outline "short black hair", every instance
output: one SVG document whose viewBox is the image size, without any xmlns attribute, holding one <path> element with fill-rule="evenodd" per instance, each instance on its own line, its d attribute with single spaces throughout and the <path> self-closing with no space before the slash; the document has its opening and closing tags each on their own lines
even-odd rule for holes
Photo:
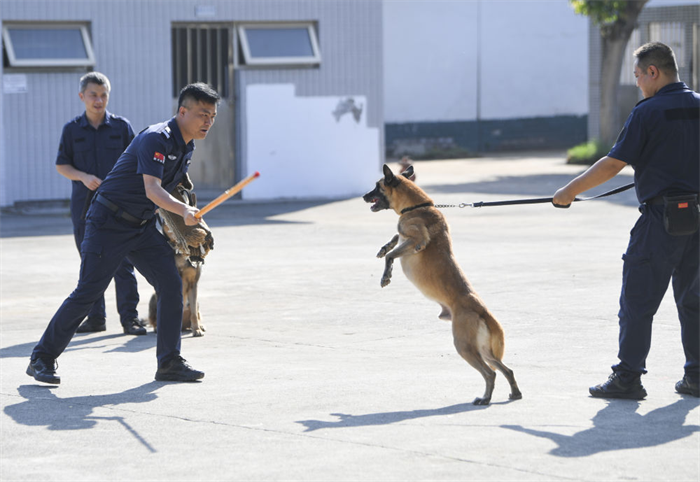
<svg viewBox="0 0 700 482">
<path fill-rule="evenodd" d="M 674 52 L 670 47 L 660 42 L 651 42 L 643 45 L 633 52 L 636 58 L 638 67 L 645 72 L 652 64 L 661 71 L 672 76 L 678 75 L 678 68 Z"/>
<path fill-rule="evenodd" d="M 201 82 L 186 85 L 180 92 L 178 102 L 178 108 L 184 106 L 185 102 L 190 99 L 200 102 L 217 105 L 221 98 L 221 97 L 212 87 L 205 83 Z"/>
<path fill-rule="evenodd" d="M 104 85 L 108 93 L 111 91 L 111 87 L 110 82 L 106 75 L 99 72 L 94 71 L 88 73 L 84 75 L 80 78 L 79 88 L 80 88 L 79 92 L 83 93 L 86 89 L 89 83 L 93 83 L 99 85 Z"/>
</svg>

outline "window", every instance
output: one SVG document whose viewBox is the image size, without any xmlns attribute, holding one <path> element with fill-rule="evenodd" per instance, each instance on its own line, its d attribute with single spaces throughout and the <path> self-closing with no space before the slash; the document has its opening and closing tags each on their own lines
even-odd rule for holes
<svg viewBox="0 0 700 482">
<path fill-rule="evenodd" d="M 651 42 L 656 41 L 664 43 L 674 51 L 679 69 L 684 69 L 686 66 L 685 44 L 684 40 L 685 34 L 685 25 L 680 22 L 653 22 L 649 24 L 649 37 Z"/>
<path fill-rule="evenodd" d="M 191 82 L 204 82 L 209 84 L 224 98 L 228 98 L 229 71 L 232 61 L 232 54 L 229 28 L 213 25 L 197 24 L 199 25 L 173 25 L 172 33 L 173 97 L 177 98 L 181 89 Z"/>
<path fill-rule="evenodd" d="M 245 24 L 238 27 L 241 50 L 243 55 L 243 64 L 252 66 L 263 65 L 316 65 L 321 63 L 321 57 L 315 30 L 311 23 L 286 23 L 284 24 Z"/>
<path fill-rule="evenodd" d="M 638 28 L 633 30 L 625 50 L 620 77 L 620 85 L 627 85 L 636 86 L 636 79 L 634 75 L 634 63 L 635 59 L 633 53 L 640 45 L 641 47 L 640 32 Z"/>
<path fill-rule="evenodd" d="M 95 65 L 94 56 L 88 32 L 87 26 L 78 24 L 5 24 L 2 29 L 4 52 L 8 67 L 83 67 Z"/>
</svg>

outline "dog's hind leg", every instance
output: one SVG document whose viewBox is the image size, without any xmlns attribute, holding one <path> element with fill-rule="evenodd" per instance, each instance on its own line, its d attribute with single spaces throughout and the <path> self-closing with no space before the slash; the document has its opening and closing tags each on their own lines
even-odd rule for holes
<svg viewBox="0 0 700 482">
<path fill-rule="evenodd" d="M 485 381 L 486 387 L 483 397 L 477 398 L 473 401 L 473 405 L 488 405 L 491 399 L 495 384 L 496 373 L 487 363 L 481 353 L 481 348 L 485 343 L 488 344 L 489 333 L 485 323 L 477 314 L 470 314 L 467 319 L 453 319 L 453 334 L 455 347 L 462 358 L 477 370 L 481 374 Z"/>
<path fill-rule="evenodd" d="M 518 400 L 522 398 L 522 394 L 520 391 L 516 381 L 514 377 L 514 372 L 499 360 L 494 357 L 492 358 L 488 357 L 488 362 L 493 366 L 494 366 L 505 376 L 509 383 L 511 388 L 511 392 L 508 399 L 514 400 Z"/>
</svg>

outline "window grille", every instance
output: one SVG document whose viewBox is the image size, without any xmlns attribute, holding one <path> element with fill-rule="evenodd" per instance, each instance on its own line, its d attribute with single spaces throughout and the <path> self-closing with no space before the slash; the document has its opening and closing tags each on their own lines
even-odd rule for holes
<svg viewBox="0 0 700 482">
<path fill-rule="evenodd" d="M 173 97 L 177 98 L 181 89 L 190 83 L 199 82 L 207 83 L 219 93 L 224 98 L 228 98 L 230 68 L 232 61 L 232 52 L 230 28 L 212 25 L 197 25 L 195 26 L 173 26 L 172 34 Z"/>
</svg>

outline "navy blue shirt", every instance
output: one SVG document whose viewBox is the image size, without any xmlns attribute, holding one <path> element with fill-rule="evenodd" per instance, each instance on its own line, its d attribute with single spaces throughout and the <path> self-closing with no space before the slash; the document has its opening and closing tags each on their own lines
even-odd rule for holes
<svg viewBox="0 0 700 482">
<path fill-rule="evenodd" d="M 96 130 L 89 122 L 85 113 L 66 123 L 63 129 L 56 161 L 56 165 L 71 165 L 76 169 L 94 175 L 103 180 L 111 170 L 120 156 L 134 138 L 134 133 L 131 125 L 127 119 L 113 114 L 107 111 L 103 122 Z M 71 212 L 80 216 L 83 210 L 86 197 L 89 191 L 81 181 L 72 181 Z"/>
<path fill-rule="evenodd" d="M 692 91 L 682 82 L 667 84 L 653 96 L 640 101 L 632 111 L 608 156 L 630 164 L 635 170 L 635 188 L 639 202 L 643 203 L 657 196 L 700 192 L 700 94 Z"/>
<path fill-rule="evenodd" d="M 140 132 L 120 157 L 112 170 L 96 191 L 133 216 L 142 219 L 152 219 L 157 207 L 146 195 L 143 175 L 147 174 L 161 179 L 161 186 L 169 193 L 184 179 L 195 147 L 193 141 L 185 143 L 174 116 L 168 121 L 152 125 Z"/>
</svg>

